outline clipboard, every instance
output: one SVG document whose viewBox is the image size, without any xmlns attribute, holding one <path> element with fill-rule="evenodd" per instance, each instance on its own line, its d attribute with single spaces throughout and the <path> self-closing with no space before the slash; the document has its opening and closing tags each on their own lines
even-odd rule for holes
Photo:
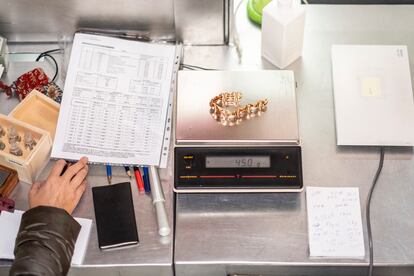
<svg viewBox="0 0 414 276">
<path fill-rule="evenodd" d="M 172 121 L 172 113 L 174 98 L 176 90 L 176 81 L 181 59 L 182 58 L 183 48 L 181 43 L 174 43 L 175 49 L 175 54 L 172 61 L 168 60 L 168 62 L 172 62 L 172 77 L 170 81 L 169 96 L 165 121 L 163 126 L 163 130 L 160 151 L 159 164 L 154 164 L 164 169 L 167 164 L 169 151 L 169 147 L 171 143 Z M 117 32 L 109 30 L 82 29 L 76 33 L 109 37 L 113 37 L 122 39 L 139 41 L 141 42 L 145 42 L 156 45 L 172 45 L 171 41 L 166 41 L 152 40 L 145 34 L 141 34 L 138 32 Z M 113 162 L 106 160 L 100 160 L 89 158 L 91 163 L 103 163 L 117 166 L 132 165 L 130 166 L 143 165 L 155 165 L 142 162 L 131 162 L 131 159 L 126 162 Z M 62 151 L 62 146 L 57 150 L 55 151 L 56 143 L 61 143 L 57 138 L 55 142 L 54 149 L 52 152 L 52 158 L 62 158 L 74 161 L 80 158 L 79 155 L 74 158 L 60 154 L 59 152 Z M 89 157 L 86 153 L 85 155 Z M 58 130 L 59 132 L 59 125 Z"/>
</svg>

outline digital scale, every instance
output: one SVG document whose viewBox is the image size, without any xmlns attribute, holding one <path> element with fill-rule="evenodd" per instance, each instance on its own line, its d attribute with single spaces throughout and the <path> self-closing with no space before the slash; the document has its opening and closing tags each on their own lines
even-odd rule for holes
<svg viewBox="0 0 414 276">
<path fill-rule="evenodd" d="M 178 193 L 209 193 L 264 192 L 297 192 L 303 190 L 300 141 L 299 137 L 294 75 L 292 71 L 281 71 L 267 70 L 263 71 L 179 71 L 176 103 L 175 126 L 174 170 L 174 190 Z M 268 99 L 267 110 L 259 116 L 244 120 L 238 125 L 225 127 L 211 117 L 209 104 L 211 99 L 223 92 L 236 92 L 244 93 L 240 105 L 256 102 L 261 99 Z"/>
</svg>

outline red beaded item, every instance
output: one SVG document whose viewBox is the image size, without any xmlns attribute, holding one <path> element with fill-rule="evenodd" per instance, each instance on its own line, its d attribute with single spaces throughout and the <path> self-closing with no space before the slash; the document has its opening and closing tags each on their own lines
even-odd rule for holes
<svg viewBox="0 0 414 276">
<path fill-rule="evenodd" d="M 33 70 L 24 74 L 17 79 L 13 84 L 9 86 L 0 81 L 0 89 L 4 91 L 9 97 L 15 94 L 22 100 L 34 89 L 40 88 L 49 83 L 48 77 L 41 68 L 37 68 Z"/>
</svg>

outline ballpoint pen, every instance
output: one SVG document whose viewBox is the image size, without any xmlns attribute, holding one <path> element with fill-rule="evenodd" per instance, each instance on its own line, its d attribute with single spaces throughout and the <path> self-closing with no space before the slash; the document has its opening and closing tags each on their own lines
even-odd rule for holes
<svg viewBox="0 0 414 276">
<path fill-rule="evenodd" d="M 134 172 L 139 192 L 143 192 L 144 190 L 144 185 L 141 173 L 138 167 L 134 167 Z"/>
<path fill-rule="evenodd" d="M 128 166 L 124 166 L 126 174 L 129 176 L 130 179 L 132 176 L 130 171 L 130 167 Z"/>
<path fill-rule="evenodd" d="M 110 165 L 106 165 L 106 170 L 107 174 L 108 184 L 111 184 L 112 176 L 112 170 Z"/>
<path fill-rule="evenodd" d="M 143 172 L 144 188 L 146 193 L 150 193 L 151 191 L 150 183 L 149 170 L 147 166 L 144 166 L 143 168 Z"/>
</svg>

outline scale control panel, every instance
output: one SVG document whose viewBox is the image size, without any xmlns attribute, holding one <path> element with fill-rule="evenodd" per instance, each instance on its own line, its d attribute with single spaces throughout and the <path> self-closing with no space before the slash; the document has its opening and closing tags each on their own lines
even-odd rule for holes
<svg viewBox="0 0 414 276">
<path fill-rule="evenodd" d="M 301 156 L 301 150 L 300 146 L 276 146 L 272 147 L 175 147 L 175 177 L 174 190 L 179 193 L 202 192 L 280 192 L 288 192 L 301 191 L 303 187 L 302 177 Z"/>
</svg>

